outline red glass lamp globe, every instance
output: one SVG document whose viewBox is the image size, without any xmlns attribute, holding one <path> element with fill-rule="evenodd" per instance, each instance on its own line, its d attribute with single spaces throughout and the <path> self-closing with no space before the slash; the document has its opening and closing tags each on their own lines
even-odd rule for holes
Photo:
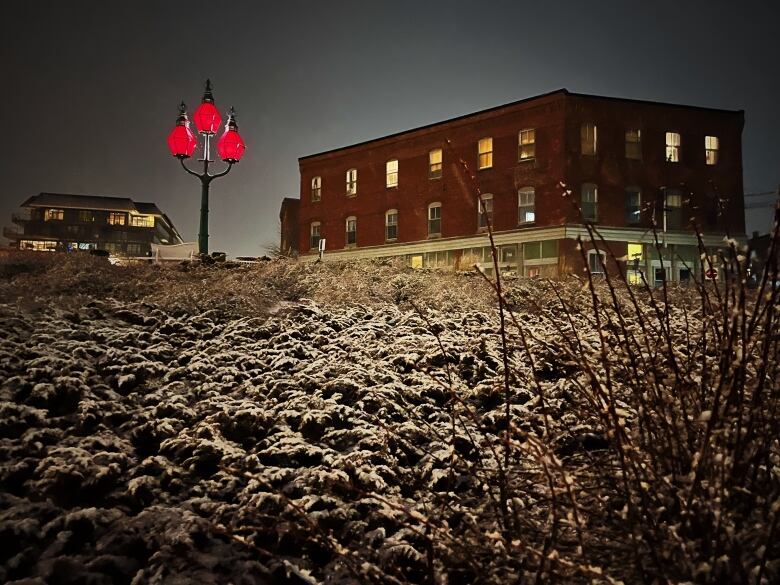
<svg viewBox="0 0 780 585">
<path fill-rule="evenodd" d="M 197 139 L 191 130 L 184 103 L 182 102 L 180 106 L 180 111 L 176 125 L 167 138 L 169 150 L 173 156 L 182 159 L 191 157 L 194 152 L 197 145 Z"/>
<path fill-rule="evenodd" d="M 201 103 L 196 110 L 193 117 L 196 127 L 201 134 L 215 134 L 222 123 L 221 117 L 215 105 L 212 93 L 210 80 L 206 80 L 206 88 Z"/>
<path fill-rule="evenodd" d="M 246 145 L 239 133 L 233 109 L 231 109 L 226 126 L 225 131 L 219 139 L 217 145 L 217 150 L 220 157 L 224 162 L 232 163 L 236 163 L 240 161 L 246 149 Z"/>
</svg>

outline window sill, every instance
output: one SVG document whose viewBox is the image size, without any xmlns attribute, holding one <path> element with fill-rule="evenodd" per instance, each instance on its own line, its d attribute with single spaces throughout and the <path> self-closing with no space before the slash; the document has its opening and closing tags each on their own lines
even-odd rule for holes
<svg viewBox="0 0 780 585">
<path fill-rule="evenodd" d="M 386 186 L 386 189 L 389 190 L 396 190 L 398 189 L 398 185 L 393 185 L 391 186 Z"/>
<path fill-rule="evenodd" d="M 357 193 L 352 194 L 348 193 L 346 193 L 346 197 L 349 198 L 355 198 L 357 197 Z"/>
<path fill-rule="evenodd" d="M 386 238 L 385 243 L 393 243 L 397 242 L 397 238 L 393 238 L 391 239 L 387 239 Z"/>
<path fill-rule="evenodd" d="M 432 181 L 435 180 L 441 180 L 442 178 L 442 176 L 441 175 L 437 176 L 431 176 L 429 175 L 428 179 Z"/>
<path fill-rule="evenodd" d="M 430 239 L 437 239 L 442 237 L 441 233 L 436 233 L 434 234 L 428 234 L 427 238 Z"/>
<path fill-rule="evenodd" d="M 535 221 L 529 221 L 527 222 L 520 222 L 518 223 L 518 227 L 531 227 L 535 225 Z"/>
<path fill-rule="evenodd" d="M 536 158 L 534 157 L 529 157 L 525 158 L 522 158 L 518 159 L 518 163 L 534 163 L 536 162 Z"/>
<path fill-rule="evenodd" d="M 476 169 L 479 171 L 485 171 L 492 170 L 493 168 L 493 166 L 487 166 L 489 167 L 484 167 Z"/>
</svg>

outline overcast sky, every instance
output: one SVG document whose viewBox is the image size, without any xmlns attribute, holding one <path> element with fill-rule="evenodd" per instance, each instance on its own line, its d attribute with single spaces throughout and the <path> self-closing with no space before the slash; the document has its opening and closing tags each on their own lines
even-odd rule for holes
<svg viewBox="0 0 780 585">
<path fill-rule="evenodd" d="M 124 196 L 159 204 L 187 240 L 196 241 L 200 190 L 199 181 L 185 174 L 168 152 L 165 140 L 183 98 L 193 111 L 202 96 L 202 82 L 211 76 L 219 109 L 235 106 L 241 133 L 249 146 L 243 161 L 226 177 L 212 183 L 211 248 L 235 255 L 259 255 L 266 243 L 278 241 L 278 209 L 283 196 L 299 196 L 298 157 L 392 133 L 564 87 L 577 92 L 747 110 L 743 143 L 745 192 L 773 191 L 780 182 L 780 1 L 563 1 L 328 1 L 220 2 L 28 0 L 3 2 L 0 37 L 0 109 L 4 134 L 0 147 L 0 224 L 9 225 L 10 215 L 27 196 L 43 191 Z M 748 215 L 748 230 L 768 228 L 769 206 Z"/>
</svg>

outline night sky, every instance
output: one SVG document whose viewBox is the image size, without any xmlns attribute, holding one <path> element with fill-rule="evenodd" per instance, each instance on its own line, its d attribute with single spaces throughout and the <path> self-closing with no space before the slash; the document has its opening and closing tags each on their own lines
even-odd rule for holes
<svg viewBox="0 0 780 585">
<path fill-rule="evenodd" d="M 0 43 L 0 99 L 4 134 L 0 146 L 0 225 L 10 225 L 10 216 L 25 198 L 42 191 L 124 196 L 156 203 L 167 213 L 187 241 L 196 241 L 200 188 L 198 180 L 185 174 L 168 152 L 165 140 L 175 121 L 179 101 L 184 99 L 192 112 L 201 99 L 204 78 L 211 77 L 219 109 L 235 106 L 248 152 L 231 174 L 212 183 L 211 248 L 235 255 L 258 255 L 267 243 L 278 242 L 278 210 L 283 196 L 299 196 L 298 157 L 400 131 L 564 87 L 577 92 L 747 110 L 743 141 L 745 192 L 773 191 L 780 182 L 780 1 L 754 1 L 532 2 L 520 1 L 345 1 L 213 2 L 3 1 Z M 749 212 L 747 230 L 768 228 L 770 207 Z"/>
</svg>

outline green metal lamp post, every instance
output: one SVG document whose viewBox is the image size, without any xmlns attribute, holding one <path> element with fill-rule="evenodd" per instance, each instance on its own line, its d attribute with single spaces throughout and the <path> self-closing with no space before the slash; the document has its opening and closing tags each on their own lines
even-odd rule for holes
<svg viewBox="0 0 780 585">
<path fill-rule="evenodd" d="M 203 163 L 203 171 L 199 173 L 188 168 L 184 161 L 192 156 L 198 145 L 198 141 L 191 129 L 184 102 L 180 104 L 176 125 L 168 137 L 168 144 L 171 154 L 178 159 L 186 172 L 200 179 L 202 187 L 198 241 L 198 250 L 200 255 L 208 255 L 208 238 L 209 186 L 214 179 L 227 175 L 235 164 L 241 160 L 246 148 L 245 144 L 239 133 L 233 108 L 229 112 L 223 133 L 217 142 L 217 152 L 221 160 L 228 165 L 225 169 L 214 174 L 209 174 L 209 165 L 214 162 L 211 158 L 211 142 L 222 122 L 221 116 L 215 105 L 210 80 L 207 80 L 202 100 L 193 117 L 198 132 L 203 138 L 203 158 L 198 161 Z"/>
</svg>

